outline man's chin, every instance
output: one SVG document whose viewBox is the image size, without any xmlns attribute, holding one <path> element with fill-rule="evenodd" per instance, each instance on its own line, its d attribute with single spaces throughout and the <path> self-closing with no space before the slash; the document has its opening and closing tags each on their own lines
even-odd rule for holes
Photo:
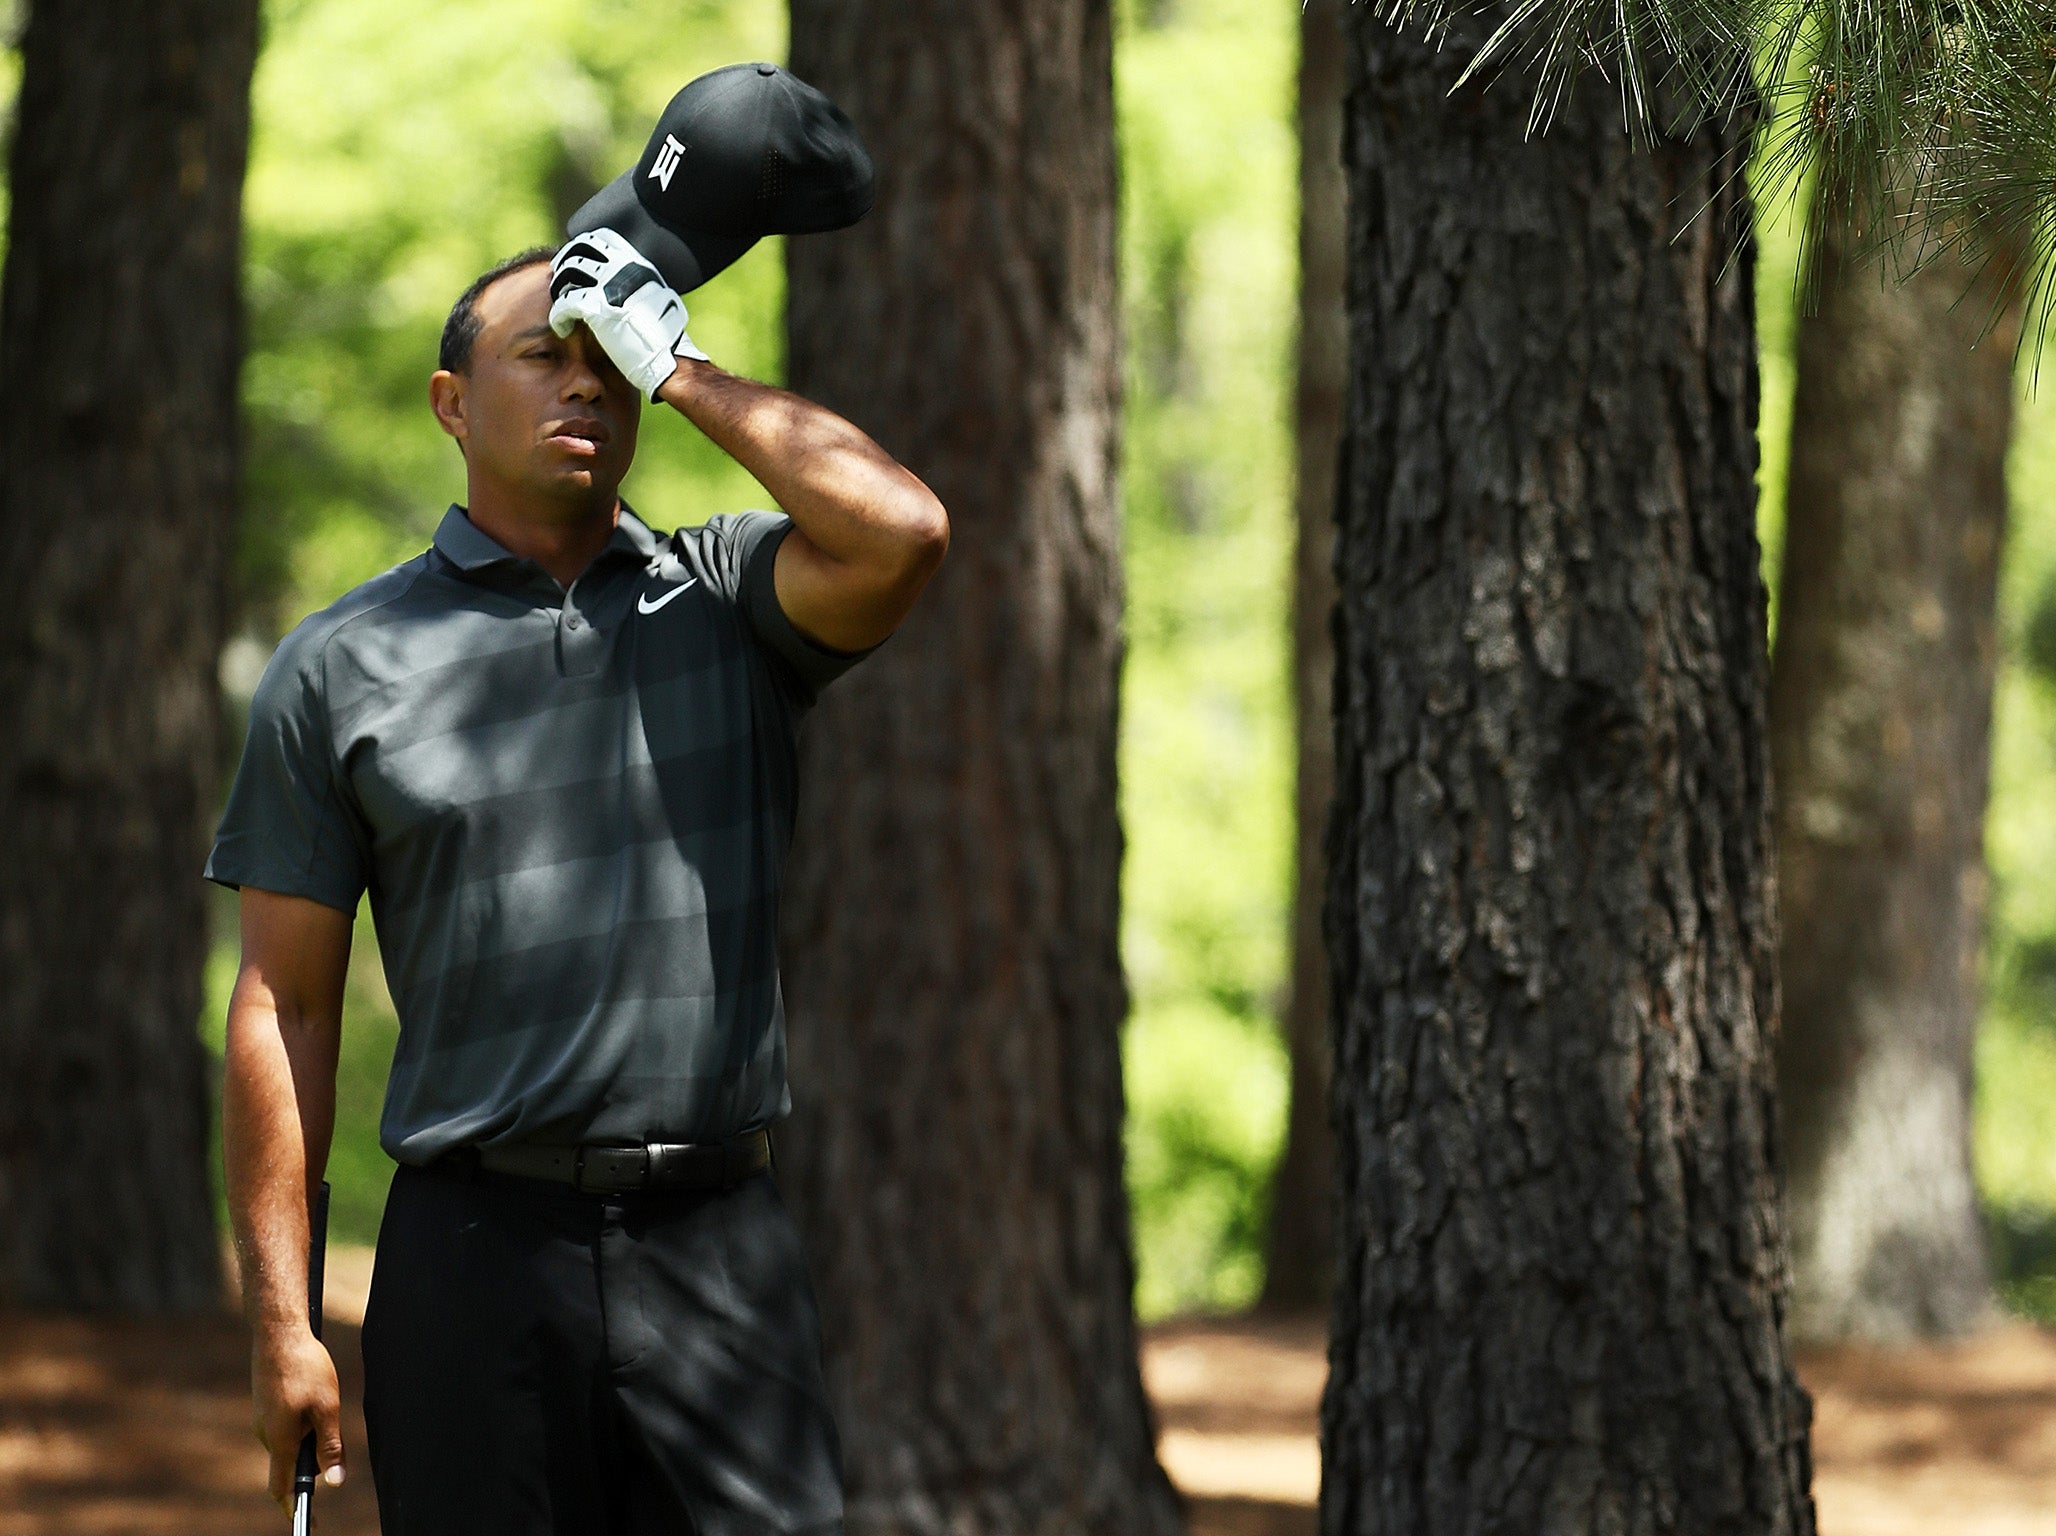
<svg viewBox="0 0 2056 1536">
<path fill-rule="evenodd" d="M 553 466 L 551 472 L 539 478 L 538 491 L 552 498 L 582 504 L 598 500 L 606 500 L 610 505 L 623 475 L 607 465 L 575 462 Z"/>
</svg>

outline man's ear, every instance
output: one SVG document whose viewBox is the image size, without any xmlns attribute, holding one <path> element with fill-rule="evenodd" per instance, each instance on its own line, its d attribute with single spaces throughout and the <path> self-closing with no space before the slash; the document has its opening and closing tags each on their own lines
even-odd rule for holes
<svg viewBox="0 0 2056 1536">
<path fill-rule="evenodd" d="M 432 374 L 429 383 L 430 404 L 441 428 L 463 447 L 468 434 L 468 422 L 466 417 L 465 382 L 463 377 L 448 370 L 439 369 Z"/>
</svg>

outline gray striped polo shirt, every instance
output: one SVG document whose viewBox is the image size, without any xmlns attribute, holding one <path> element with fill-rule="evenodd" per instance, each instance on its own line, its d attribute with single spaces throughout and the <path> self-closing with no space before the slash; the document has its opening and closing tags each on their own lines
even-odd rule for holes
<svg viewBox="0 0 2056 1536">
<path fill-rule="evenodd" d="M 834 652 L 801 635 L 777 604 L 772 560 L 791 519 L 779 512 L 724 513 L 663 540 L 624 507 L 609 545 L 566 590 L 536 563 L 511 554 L 452 506 L 427 550 L 306 619 L 280 643 L 253 698 L 247 743 L 205 874 L 214 881 L 310 898 L 348 913 L 367 889 L 400 1029 L 381 1122 L 381 1145 L 398 1161 L 420 1163 L 463 1143 L 704 1140 L 772 1121 L 790 1109 L 775 934 L 781 870 L 794 818 L 796 729 L 820 689 L 865 653 Z"/>
</svg>

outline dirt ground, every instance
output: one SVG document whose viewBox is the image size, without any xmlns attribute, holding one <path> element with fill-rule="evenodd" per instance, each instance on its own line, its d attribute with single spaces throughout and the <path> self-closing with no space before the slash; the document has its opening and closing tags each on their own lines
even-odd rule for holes
<svg viewBox="0 0 2056 1536">
<path fill-rule="evenodd" d="M 287 1528 L 263 1492 L 264 1458 L 250 1431 L 245 1334 L 234 1316 L 170 1324 L 0 1315 L 0 1536 L 238 1536 Z M 1955 1346 L 1888 1352 L 1837 1349 L 1803 1356 L 1800 1373 L 1816 1397 L 1816 1488 L 1822 1536 L 2056 1536 L 2056 1335 L 2016 1323 Z M 1322 1322 L 1236 1319 L 1169 1323 L 1146 1331 L 1144 1375 L 1161 1420 L 1161 1458 L 1190 1501 L 1192 1536 L 1312 1536 L 1319 1467 L 1314 1424 L 1325 1368 Z M 315 1496 L 323 1536 L 373 1536 L 377 1529 L 358 1402 L 358 1329 L 370 1254 L 344 1249 L 331 1255 L 329 1335 L 351 1404 L 345 1439 L 355 1458 L 347 1486 Z"/>
<path fill-rule="evenodd" d="M 1892 1351 L 1844 1349 L 1807 1352 L 1799 1359 L 1800 1376 L 1815 1398 L 1815 1495 L 1821 1536 L 2056 1536 L 2056 1334 L 2014 1322 L 1957 1345 Z M 1326 1367 L 1324 1321 L 1273 1322 L 1234 1320 L 1167 1324 L 1148 1331 L 1143 1370 L 1161 1425 L 1160 1457 L 1193 1502 L 1193 1536 L 1312 1536 L 1319 1472 L 1314 1425 Z"/>
</svg>

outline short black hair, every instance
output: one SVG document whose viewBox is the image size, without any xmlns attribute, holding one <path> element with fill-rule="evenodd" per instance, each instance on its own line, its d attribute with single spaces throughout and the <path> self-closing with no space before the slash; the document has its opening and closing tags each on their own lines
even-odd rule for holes
<svg viewBox="0 0 2056 1536">
<path fill-rule="evenodd" d="M 479 276 L 464 290 L 451 309 L 441 335 L 438 364 L 441 369 L 456 373 L 468 372 L 474 346 L 482 325 L 476 310 L 476 302 L 484 290 L 501 277 L 551 261 L 556 253 L 555 247 L 534 246 L 504 259 Z"/>
</svg>

